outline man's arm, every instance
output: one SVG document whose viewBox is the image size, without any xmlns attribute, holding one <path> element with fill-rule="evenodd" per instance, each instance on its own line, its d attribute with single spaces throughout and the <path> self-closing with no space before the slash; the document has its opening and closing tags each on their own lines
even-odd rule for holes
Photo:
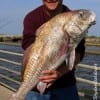
<svg viewBox="0 0 100 100">
<path fill-rule="evenodd" d="M 24 48 L 24 54 L 23 59 L 21 73 L 22 79 L 23 81 L 23 76 L 26 64 L 28 60 L 28 56 L 30 55 L 28 55 L 30 51 L 31 45 L 33 43 L 34 43 L 36 37 L 35 32 L 36 31 L 35 22 L 34 20 L 36 19 L 34 18 L 33 17 L 30 12 L 27 16 L 25 16 L 23 24 L 24 25 L 23 34 L 22 41 L 22 45 L 21 43 L 23 50 Z M 34 26 L 33 24 L 34 22 Z"/>
<path fill-rule="evenodd" d="M 36 30 L 35 20 L 34 22 L 35 18 L 33 20 L 33 16 L 29 13 L 24 19 L 23 25 L 24 27 L 23 32 L 22 43 L 22 47 L 25 51 L 27 47 L 28 48 L 35 40 L 36 36 L 35 34 Z"/>
</svg>

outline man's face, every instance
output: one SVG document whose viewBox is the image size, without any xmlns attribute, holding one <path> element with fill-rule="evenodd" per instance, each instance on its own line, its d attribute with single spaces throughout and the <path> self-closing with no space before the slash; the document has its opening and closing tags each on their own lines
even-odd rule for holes
<svg viewBox="0 0 100 100">
<path fill-rule="evenodd" d="M 55 10 L 58 6 L 61 2 L 62 3 L 61 1 L 63 0 L 43 0 L 43 4 L 45 5 L 48 10 Z"/>
</svg>

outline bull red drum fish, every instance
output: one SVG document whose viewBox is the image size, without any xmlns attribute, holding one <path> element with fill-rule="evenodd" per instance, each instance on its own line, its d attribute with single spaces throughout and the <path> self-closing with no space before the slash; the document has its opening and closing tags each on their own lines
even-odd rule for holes
<svg viewBox="0 0 100 100">
<path fill-rule="evenodd" d="M 23 81 L 20 86 L 16 93 L 15 93 L 11 96 L 10 100 L 25 100 L 25 98 L 28 92 L 33 88 L 37 86 L 37 87 L 41 94 L 43 94 L 45 90 L 46 86 L 46 83 L 41 82 L 40 83 L 39 78 L 42 74 L 41 72 L 44 70 L 56 70 L 61 63 L 65 60 L 66 62 L 66 64 L 71 71 L 74 65 L 75 55 L 75 49 L 79 43 L 85 36 L 87 32 L 87 31 L 95 22 L 96 18 L 96 14 L 93 12 L 89 10 L 83 9 L 79 9 L 81 10 L 75 10 L 70 12 L 66 12 L 58 15 L 54 17 L 50 20 L 44 24 L 37 30 L 35 43 L 33 43 L 29 48 L 31 49 L 27 49 L 27 53 L 28 53 L 26 57 L 27 59 L 24 65 L 25 65 L 25 70 L 23 78 Z"/>
</svg>

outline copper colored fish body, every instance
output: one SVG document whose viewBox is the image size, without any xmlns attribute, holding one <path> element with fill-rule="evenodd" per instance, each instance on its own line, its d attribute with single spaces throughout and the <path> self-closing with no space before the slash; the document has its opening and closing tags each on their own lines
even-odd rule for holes
<svg viewBox="0 0 100 100">
<path fill-rule="evenodd" d="M 43 94 L 45 90 L 45 83 L 39 82 L 39 78 L 42 74 L 40 73 L 44 70 L 48 70 L 57 69 L 58 65 L 59 66 L 65 59 L 67 64 L 68 65 L 70 70 L 74 67 L 73 66 L 75 58 L 75 49 L 79 43 L 85 36 L 86 33 L 88 29 L 95 21 L 95 17 L 96 17 L 95 13 L 88 10 L 82 9 L 81 10 L 77 10 L 66 13 L 63 13 L 56 16 L 44 24 L 38 29 L 36 34 L 37 36 L 34 44 L 32 44 L 28 53 L 28 58 L 25 65 L 25 69 L 23 81 L 19 88 L 17 92 L 13 94 L 10 100 L 25 100 L 25 98 L 27 94 L 30 90 L 36 86 L 40 91 L 41 94 Z"/>
</svg>

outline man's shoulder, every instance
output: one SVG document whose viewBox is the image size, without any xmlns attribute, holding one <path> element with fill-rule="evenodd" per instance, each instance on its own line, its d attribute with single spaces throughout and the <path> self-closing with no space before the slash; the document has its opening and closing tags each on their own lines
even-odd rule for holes
<svg viewBox="0 0 100 100">
<path fill-rule="evenodd" d="M 64 12 L 68 11 L 72 11 L 71 10 L 68 6 L 64 5 L 63 6 L 63 10 Z"/>
<path fill-rule="evenodd" d="M 43 12 L 44 10 L 43 11 L 44 7 L 43 5 L 42 5 L 38 7 L 29 12 L 26 16 L 27 17 L 32 16 L 36 16 L 38 14 Z"/>
<path fill-rule="evenodd" d="M 30 13 L 35 13 L 42 12 L 44 8 L 44 6 L 42 5 L 38 7 L 31 11 Z"/>
</svg>

